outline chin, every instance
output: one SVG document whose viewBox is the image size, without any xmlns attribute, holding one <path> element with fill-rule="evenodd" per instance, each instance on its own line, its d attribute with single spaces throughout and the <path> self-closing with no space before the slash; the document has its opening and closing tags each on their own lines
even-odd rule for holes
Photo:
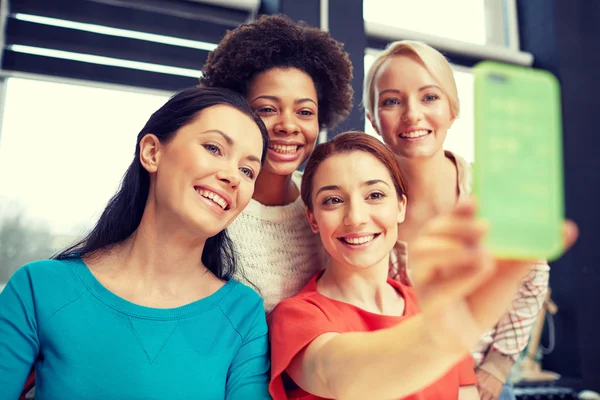
<svg viewBox="0 0 600 400">
<path fill-rule="evenodd" d="M 367 256 L 369 257 L 343 257 L 343 263 L 351 267 L 356 270 L 367 270 L 371 268 L 381 261 L 382 257 Z"/>
<path fill-rule="evenodd" d="M 286 163 L 280 162 L 269 162 L 268 167 L 264 169 L 275 175 L 282 176 L 286 176 L 291 175 L 303 164 L 296 161 L 293 162 Z"/>
<path fill-rule="evenodd" d="M 412 159 L 416 159 L 429 158 L 436 154 L 440 149 L 402 149 L 396 154 L 402 157 Z"/>
<path fill-rule="evenodd" d="M 209 238 L 215 236 L 224 230 L 229 225 L 230 221 L 225 222 L 222 219 L 216 220 L 212 218 L 202 218 L 201 220 L 197 219 L 189 219 L 187 226 L 188 228 L 196 238 Z"/>
</svg>

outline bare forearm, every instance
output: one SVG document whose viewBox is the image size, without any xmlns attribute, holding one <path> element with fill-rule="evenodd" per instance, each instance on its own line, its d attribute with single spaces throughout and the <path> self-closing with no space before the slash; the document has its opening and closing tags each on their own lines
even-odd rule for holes
<svg viewBox="0 0 600 400">
<path fill-rule="evenodd" d="M 512 357 L 502 354 L 498 352 L 490 351 L 483 363 L 478 367 L 485 371 L 493 376 L 501 382 L 505 383 L 511 371 L 515 361 Z"/>
<path fill-rule="evenodd" d="M 472 386 L 465 386 L 460 388 L 459 391 L 459 395 L 458 400 L 480 400 L 480 398 L 479 393 L 476 386 L 474 385 L 470 385 Z"/>
<path fill-rule="evenodd" d="M 317 373 L 335 399 L 397 398 L 406 396 L 429 385 L 442 375 L 465 355 L 458 352 L 442 351 L 429 337 L 422 315 L 418 315 L 393 328 L 372 332 L 359 332 L 343 334 L 331 340 L 320 349 L 315 365 Z"/>
</svg>

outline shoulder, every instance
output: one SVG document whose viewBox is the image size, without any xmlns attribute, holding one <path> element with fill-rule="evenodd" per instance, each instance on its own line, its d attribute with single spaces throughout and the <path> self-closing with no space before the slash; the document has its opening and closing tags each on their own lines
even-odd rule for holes
<svg viewBox="0 0 600 400">
<path fill-rule="evenodd" d="M 317 293 L 318 292 L 304 292 L 280 302 L 268 316 L 268 322 L 270 329 L 287 331 L 291 329 L 314 330 L 320 330 L 324 325 L 328 327 L 335 324 L 335 321 L 339 320 L 341 316 L 341 311 L 325 298 Z"/>
<path fill-rule="evenodd" d="M 448 150 L 445 150 L 446 157 L 453 159 L 455 163 L 458 173 L 458 183 L 461 190 L 467 193 L 472 193 L 473 184 L 472 173 L 472 169 L 473 165 L 468 162 L 461 156 Z"/>
<path fill-rule="evenodd" d="M 87 292 L 87 288 L 77 276 L 76 270 L 81 262 L 78 258 L 71 260 L 44 260 L 32 262 L 21 267 L 12 276 L 4 290 L 7 294 L 11 292 L 24 301 L 35 305 L 36 315 L 42 317 L 53 315 L 55 311 L 79 298 L 83 293 Z"/>
<path fill-rule="evenodd" d="M 316 337 L 323 333 L 333 331 L 339 331 L 335 324 L 340 318 L 335 311 L 330 309 L 321 301 L 315 296 L 308 294 L 301 294 L 284 300 L 277 305 L 267 318 L 272 346 L 276 347 L 285 346 L 289 343 L 294 342 L 300 342 L 306 344 Z"/>
<path fill-rule="evenodd" d="M 266 335 L 267 331 L 265 311 L 264 307 L 263 300 L 252 288 L 236 280 L 232 279 L 227 282 L 227 291 L 225 294 L 224 299 L 219 305 L 221 311 L 232 327 L 243 339 L 249 336 Z"/>
<path fill-rule="evenodd" d="M 34 286 L 39 289 L 47 287 L 55 290 L 59 287 L 65 286 L 65 284 L 72 282 L 74 269 L 78 259 L 71 260 L 40 260 L 26 264 L 17 270 L 11 278 L 16 284 L 23 284 L 27 283 Z"/>
<path fill-rule="evenodd" d="M 242 304 L 237 304 L 236 307 L 247 308 L 254 308 L 257 306 L 261 306 L 263 301 L 261 297 L 254 289 L 247 285 L 237 280 L 232 278 L 227 284 L 229 286 L 228 301 L 231 302 L 245 302 Z"/>
<path fill-rule="evenodd" d="M 341 312 L 328 308 L 325 301 L 319 301 L 318 295 L 302 294 L 281 302 L 268 317 L 269 327 L 269 336 L 271 347 L 272 377 L 279 377 L 288 367 L 294 358 L 298 354 L 320 336 L 326 333 L 341 333 L 345 331 L 344 322 L 344 316 Z"/>
</svg>

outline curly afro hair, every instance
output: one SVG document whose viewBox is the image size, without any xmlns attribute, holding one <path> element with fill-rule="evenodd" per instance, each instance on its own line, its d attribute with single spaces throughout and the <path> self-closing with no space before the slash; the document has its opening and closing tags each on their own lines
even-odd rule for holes
<svg viewBox="0 0 600 400">
<path fill-rule="evenodd" d="M 228 31 L 215 50 L 210 53 L 203 68 L 200 84 L 204 86 L 229 88 L 246 96 L 253 78 L 259 73 L 275 68 L 296 68 L 308 74 L 314 81 L 318 96 L 319 110 L 319 123 L 321 128 L 332 128 L 348 116 L 352 108 L 353 89 L 351 85 L 352 73 L 352 65 L 341 43 L 332 38 L 329 33 L 308 26 L 303 22 L 295 23 L 283 15 L 262 15 L 255 21 L 241 25 L 232 31 Z"/>
</svg>

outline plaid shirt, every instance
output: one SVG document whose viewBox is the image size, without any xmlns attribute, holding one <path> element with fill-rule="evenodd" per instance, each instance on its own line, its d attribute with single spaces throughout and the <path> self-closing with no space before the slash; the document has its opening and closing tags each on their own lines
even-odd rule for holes
<svg viewBox="0 0 600 400">
<path fill-rule="evenodd" d="M 501 318 L 496 326 L 484 334 L 479 343 L 472 351 L 476 367 L 483 369 L 504 382 L 508 376 L 513 365 L 529 341 L 530 333 L 542 307 L 548 288 L 549 274 L 550 268 L 547 262 L 540 262 L 535 264 L 530 272 L 521 283 L 518 294 L 508 312 Z M 390 276 L 408 285 L 411 284 L 407 266 L 408 258 L 407 244 L 399 240 L 390 258 Z M 459 197 L 468 195 L 471 191 L 471 170 L 467 162 L 459 156 L 446 151 L 446 156 L 454 160 L 457 167 L 458 177 Z"/>
</svg>

